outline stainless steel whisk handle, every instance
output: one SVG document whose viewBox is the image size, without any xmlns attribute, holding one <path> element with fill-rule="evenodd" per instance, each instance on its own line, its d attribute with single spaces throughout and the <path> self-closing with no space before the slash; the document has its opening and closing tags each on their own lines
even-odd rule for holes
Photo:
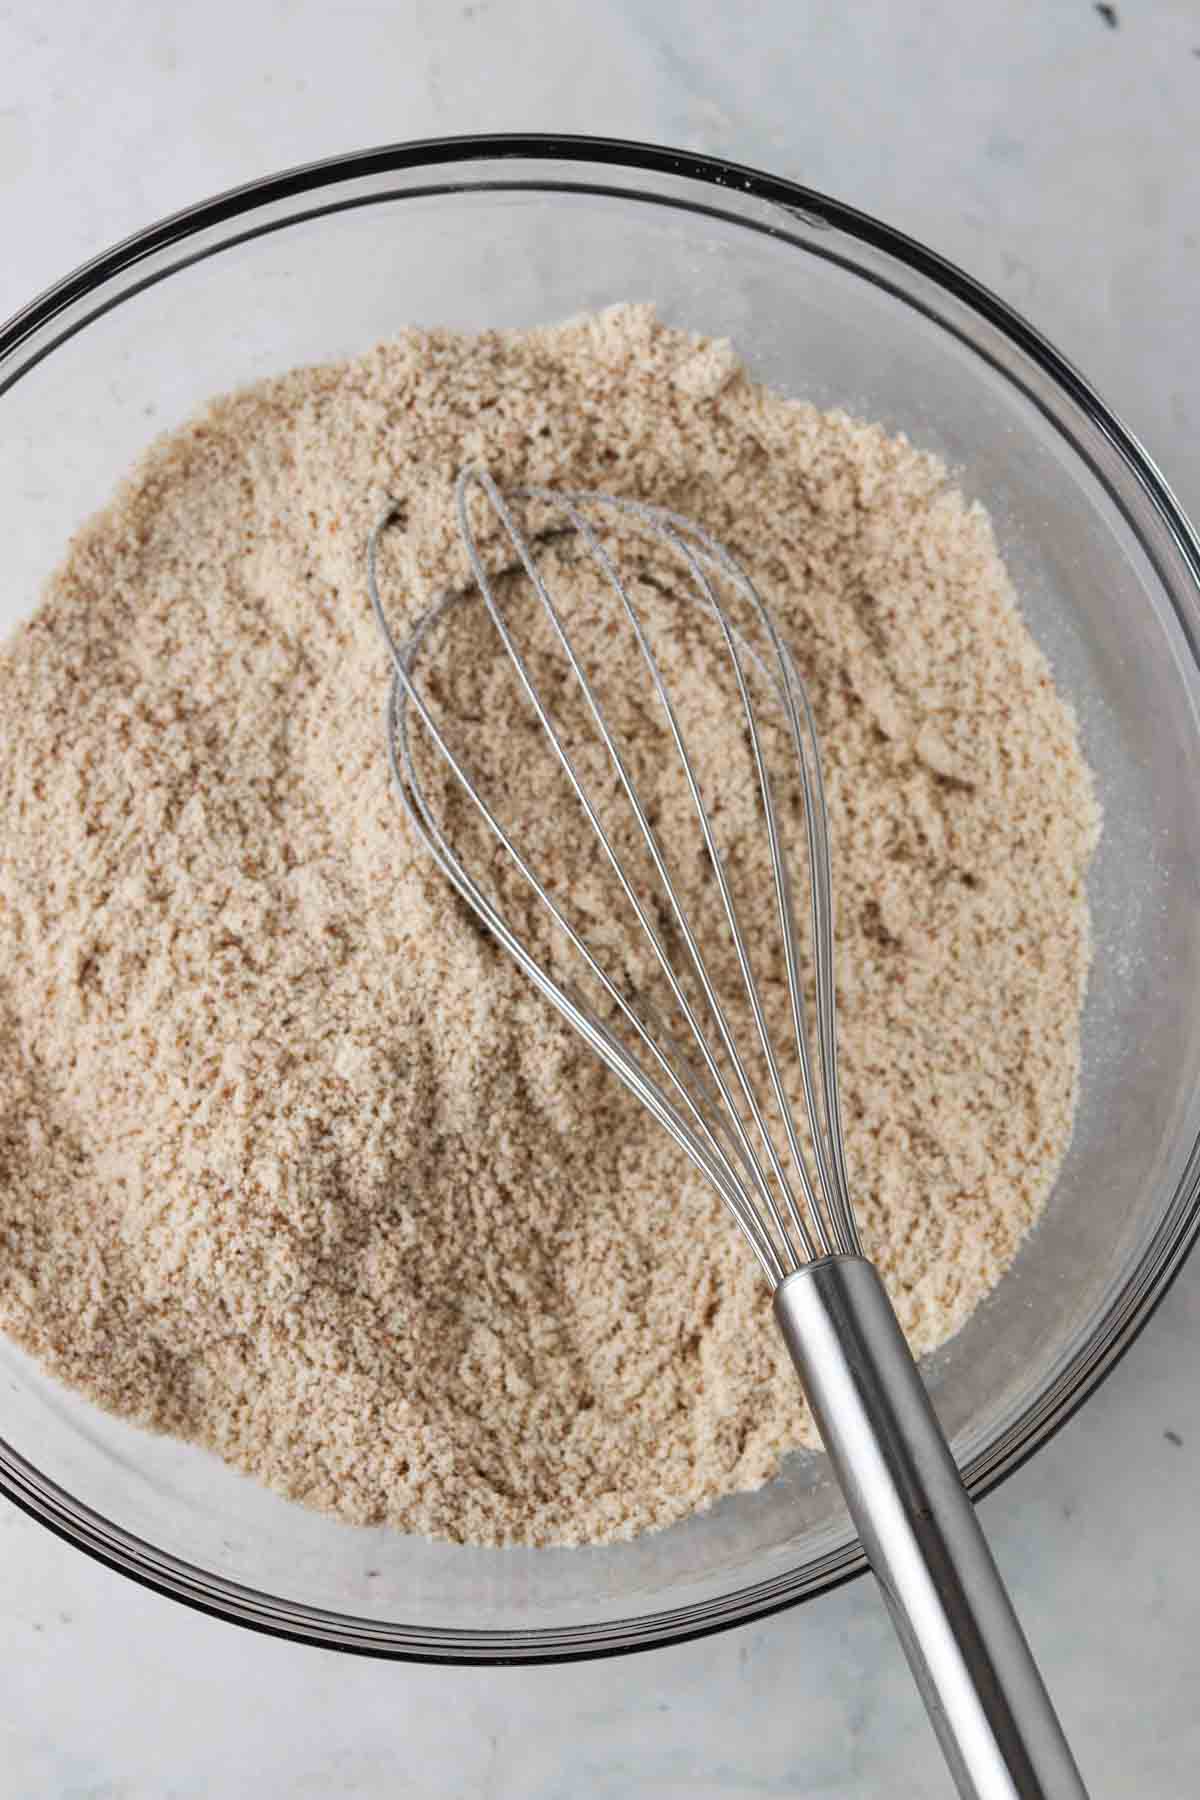
<svg viewBox="0 0 1200 1800">
<path fill-rule="evenodd" d="M 963 1800 L 1087 1800 L 1086 1790 L 880 1277 L 864 1258 L 837 1256 L 818 1259 L 788 1277 L 775 1292 L 774 1311 L 864 1547 Z"/>
</svg>

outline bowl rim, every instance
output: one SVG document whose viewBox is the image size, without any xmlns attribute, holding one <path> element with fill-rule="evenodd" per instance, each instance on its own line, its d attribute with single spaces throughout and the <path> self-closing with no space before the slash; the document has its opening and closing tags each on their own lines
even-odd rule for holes
<svg viewBox="0 0 1200 1800">
<path fill-rule="evenodd" d="M 734 198 L 777 208 L 808 227 L 830 227 L 905 267 L 990 325 L 1087 417 L 1138 484 L 1171 538 L 1200 596 L 1200 541 L 1152 458 L 1078 371 L 1024 318 L 956 265 L 874 217 L 797 183 L 739 163 L 646 142 L 585 135 L 501 133 L 402 141 L 304 163 L 230 189 L 167 216 L 100 253 L 39 294 L 0 327 L 0 394 L 108 306 L 94 303 L 107 284 L 202 235 L 273 206 L 366 178 L 480 163 L 571 164 L 571 181 L 513 178 L 512 186 L 568 188 L 661 203 L 665 195 L 611 186 L 616 175 L 676 178 L 711 193 L 671 202 L 745 226 L 755 222 L 728 210 Z M 770 1615 L 858 1576 L 868 1566 L 856 1541 L 800 1570 L 708 1601 L 607 1624 L 477 1632 L 387 1624 L 330 1612 L 257 1592 L 162 1552 L 75 1500 L 0 1437 L 0 1492 L 30 1516 L 96 1560 L 149 1588 L 203 1612 L 284 1639 L 386 1659 L 450 1664 L 551 1663 L 602 1657 L 686 1641 Z M 1165 1296 L 1200 1233 L 1200 1142 L 1193 1145 L 1179 1187 L 1108 1314 L 1104 1333 L 1081 1349 L 1045 1396 L 1010 1427 L 1005 1453 L 980 1455 L 963 1475 L 976 1501 L 1020 1467 L 1074 1415 L 1130 1348 Z M 437 185 L 442 194 L 511 184 L 466 179 Z M 181 265 L 177 262 L 111 298 L 112 306 Z M 330 203 L 286 216 L 280 226 L 355 202 Z M 1197 664 L 1197 628 L 1175 612 Z"/>
</svg>

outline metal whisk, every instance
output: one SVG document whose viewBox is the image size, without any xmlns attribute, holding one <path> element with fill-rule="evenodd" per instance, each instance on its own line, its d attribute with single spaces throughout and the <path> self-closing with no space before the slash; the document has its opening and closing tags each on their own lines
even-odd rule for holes
<svg viewBox="0 0 1200 1800">
<path fill-rule="evenodd" d="M 838 1085 L 832 880 L 826 796 L 812 707 L 792 657 L 751 581 L 725 547 L 685 517 L 626 498 L 525 487 L 503 495 L 488 473 L 467 468 L 456 483 L 457 519 L 478 592 L 448 595 L 426 613 L 403 645 L 393 635 L 378 588 L 378 552 L 391 512 L 372 531 L 367 557 L 370 599 L 392 661 L 386 737 L 395 786 L 415 827 L 453 887 L 546 998 L 669 1133 L 727 1206 L 773 1288 L 775 1316 L 961 1795 L 980 1800 L 1086 1800 L 1084 1787 L 878 1273 L 863 1253 L 849 1192 Z M 456 606 L 481 599 L 521 696 L 598 845 L 601 867 L 625 901 L 673 1015 L 671 1023 L 606 963 L 562 896 L 552 892 L 485 795 L 425 694 L 419 670 Z M 746 750 L 765 833 L 791 1043 L 781 1054 L 770 1021 L 759 934 L 752 946 L 678 703 L 667 686 L 643 608 L 604 537 L 604 528 L 670 561 L 724 657 L 736 702 L 727 729 Z M 595 666 L 579 649 L 516 513 L 532 509 L 539 517 L 538 546 L 569 547 L 596 577 L 595 588 L 636 650 L 629 679 L 647 678 L 705 854 L 727 971 L 736 968 L 740 1030 L 676 874 L 677 847 L 666 845 L 606 711 Z M 598 1002 L 594 1006 L 512 919 L 461 858 L 439 817 L 415 749 L 419 730 L 425 756 L 457 783 L 468 809 L 573 952 Z M 500 588 L 509 577 L 520 582 L 596 741 L 639 861 L 630 863 L 552 701 L 547 699 Z M 811 900 L 806 947 L 795 910 L 789 834 L 800 837 Z M 483 548 L 471 516 L 472 499 L 485 501 L 493 551 Z M 781 786 L 766 740 L 787 747 L 790 778 Z M 797 1068 L 804 1123 L 796 1119 L 783 1061 Z"/>
</svg>

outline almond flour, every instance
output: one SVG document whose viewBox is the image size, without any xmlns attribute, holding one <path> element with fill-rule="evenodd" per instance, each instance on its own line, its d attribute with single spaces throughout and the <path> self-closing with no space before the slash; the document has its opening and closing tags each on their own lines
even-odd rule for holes
<svg viewBox="0 0 1200 1800">
<path fill-rule="evenodd" d="M 451 508 L 454 474 L 471 460 L 511 483 L 604 487 L 698 518 L 740 557 L 785 628 L 812 691 L 829 772 L 848 1157 L 860 1221 L 918 1353 L 945 1341 L 1000 1279 L 1046 1199 L 1071 1134 L 1089 940 L 1084 880 L 1100 820 L 1072 718 L 1021 619 L 984 510 L 963 498 L 938 460 L 877 428 L 753 385 L 728 347 L 664 328 L 647 308 L 626 307 L 547 330 L 473 337 L 412 330 L 349 362 L 293 372 L 223 399 L 151 448 L 110 505 L 79 532 L 39 608 L 0 657 L 0 1325 L 58 1376 L 113 1412 L 201 1444 L 290 1497 L 344 1517 L 460 1541 L 574 1543 L 622 1538 L 764 1481 L 812 1434 L 755 1265 L 720 1208 L 673 1148 L 469 919 L 420 850 L 389 789 L 380 728 L 386 665 L 365 601 L 362 549 L 386 498 L 402 508 L 383 570 L 400 626 L 467 575 Z M 515 792 L 514 739 L 497 734 L 492 771 Z M 548 816 L 531 793 L 525 822 L 536 834 Z"/>
</svg>

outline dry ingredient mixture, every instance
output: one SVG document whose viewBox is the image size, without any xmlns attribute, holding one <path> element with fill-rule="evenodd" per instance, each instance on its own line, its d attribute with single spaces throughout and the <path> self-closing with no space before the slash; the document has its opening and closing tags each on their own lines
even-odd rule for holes
<svg viewBox="0 0 1200 1800">
<path fill-rule="evenodd" d="M 451 506 L 455 472 L 476 460 L 506 483 L 596 486 L 649 499 L 700 520 L 739 555 L 787 632 L 812 693 L 828 769 L 838 912 L 842 1082 L 856 1210 L 917 1352 L 939 1345 L 998 1281 L 1043 1204 L 1071 1134 L 1089 937 L 1084 881 L 1100 820 L 1072 718 L 1021 620 L 984 511 L 957 492 L 943 464 L 880 429 L 753 385 L 727 345 L 688 338 L 635 305 L 530 333 L 407 332 L 350 362 L 293 372 L 223 399 L 151 448 L 112 503 L 77 535 L 40 608 L 0 657 L 0 1325 L 58 1376 L 113 1411 L 205 1445 L 288 1496 L 343 1516 L 456 1540 L 578 1543 L 624 1537 L 766 1480 L 811 1431 L 753 1259 L 698 1176 L 480 931 L 425 857 L 389 788 L 380 726 L 387 665 L 365 602 L 363 544 L 387 497 L 401 506 L 382 564 L 398 625 L 467 577 Z M 517 790 L 518 740 L 499 731 L 480 753 Z M 533 794 L 525 823 L 536 839 L 548 814 Z"/>
</svg>

